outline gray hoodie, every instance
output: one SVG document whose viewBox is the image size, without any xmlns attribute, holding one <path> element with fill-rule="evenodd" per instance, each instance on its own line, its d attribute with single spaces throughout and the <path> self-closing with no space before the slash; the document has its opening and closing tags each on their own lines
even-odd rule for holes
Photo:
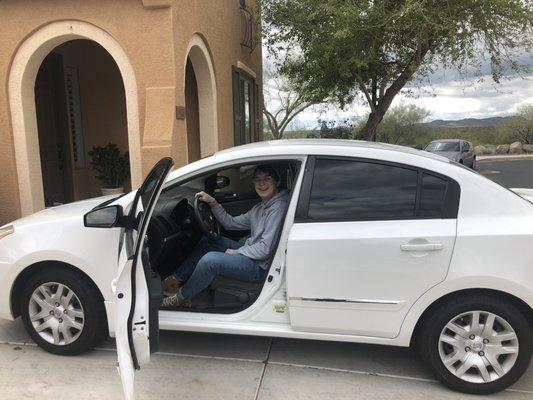
<svg viewBox="0 0 533 400">
<path fill-rule="evenodd" d="M 266 269 L 266 260 L 274 243 L 275 237 L 289 202 L 289 190 L 283 190 L 267 201 L 261 201 L 244 214 L 233 217 L 218 203 L 212 207 L 212 211 L 217 219 L 226 230 L 246 230 L 250 229 L 251 234 L 243 246 L 238 249 L 239 253 L 257 262 L 261 268 Z"/>
</svg>

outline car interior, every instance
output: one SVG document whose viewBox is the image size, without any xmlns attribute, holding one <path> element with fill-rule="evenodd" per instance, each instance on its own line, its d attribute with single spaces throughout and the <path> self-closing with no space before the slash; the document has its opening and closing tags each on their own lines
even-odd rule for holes
<svg viewBox="0 0 533 400">
<path fill-rule="evenodd" d="M 149 254 L 151 269 L 164 279 L 179 269 L 184 260 L 188 257 L 202 236 L 209 236 L 215 233 L 243 243 L 250 233 L 249 231 L 228 231 L 208 217 L 211 215 L 210 208 L 200 201 L 195 201 L 195 194 L 201 191 L 205 191 L 215 198 L 225 209 L 228 213 L 234 216 L 245 213 L 261 201 L 252 184 L 253 173 L 257 165 L 266 163 L 274 167 L 280 177 L 279 190 L 286 189 L 291 191 L 299 170 L 300 162 L 295 160 L 279 160 L 271 161 L 261 160 L 261 162 L 236 165 L 208 172 L 186 181 L 164 188 L 156 205 L 147 231 Z M 210 286 L 192 299 L 192 308 L 175 307 L 171 310 L 226 314 L 239 312 L 248 307 L 257 299 L 269 274 L 269 269 L 276 250 L 285 218 L 280 225 L 273 245 L 268 258 L 268 265 L 261 282 L 254 283 L 235 280 L 220 276 L 216 278 Z"/>
</svg>

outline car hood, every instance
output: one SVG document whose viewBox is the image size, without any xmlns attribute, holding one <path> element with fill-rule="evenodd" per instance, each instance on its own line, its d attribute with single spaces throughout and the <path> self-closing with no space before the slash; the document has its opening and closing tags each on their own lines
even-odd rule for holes
<svg viewBox="0 0 533 400">
<path fill-rule="evenodd" d="M 53 207 L 48 208 L 19 219 L 8 224 L 17 227 L 21 227 L 34 224 L 39 224 L 57 220 L 61 220 L 78 217 L 81 218 L 86 213 L 98 205 L 117 196 L 118 195 L 111 195 L 88 199 Z"/>
</svg>

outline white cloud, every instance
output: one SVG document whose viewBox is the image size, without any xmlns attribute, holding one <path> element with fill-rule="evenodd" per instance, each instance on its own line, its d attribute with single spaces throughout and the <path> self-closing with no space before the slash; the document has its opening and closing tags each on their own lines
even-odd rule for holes
<svg viewBox="0 0 533 400">
<path fill-rule="evenodd" d="M 526 78 L 517 78 L 509 80 L 505 80 L 499 85 L 492 82 L 489 77 L 478 83 L 458 81 L 441 82 L 430 87 L 423 87 L 418 97 L 409 97 L 401 93 L 395 98 L 392 104 L 393 107 L 401 102 L 412 103 L 425 108 L 431 112 L 429 119 L 453 120 L 467 118 L 482 118 L 511 115 L 515 113 L 518 106 L 533 102 L 533 75 Z M 330 108 L 321 112 L 319 108 L 314 108 L 303 113 L 298 118 L 294 124 L 311 128 L 316 127 L 318 118 L 329 120 L 340 120 L 363 116 L 368 112 L 368 108 L 360 103 L 348 106 L 345 110 Z"/>
</svg>

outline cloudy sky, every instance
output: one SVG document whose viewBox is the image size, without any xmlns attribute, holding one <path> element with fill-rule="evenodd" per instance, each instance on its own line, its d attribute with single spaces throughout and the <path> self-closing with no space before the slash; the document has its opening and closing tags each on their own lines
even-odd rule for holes
<svg viewBox="0 0 533 400">
<path fill-rule="evenodd" d="M 509 79 L 502 79 L 500 84 L 494 83 L 490 75 L 488 67 L 484 67 L 481 72 L 488 74 L 481 77 L 468 76 L 464 78 L 460 77 L 457 71 L 437 69 L 430 79 L 431 85 L 422 85 L 422 90 L 417 91 L 417 97 L 407 97 L 401 94 L 396 97 L 392 106 L 402 103 L 412 103 L 425 108 L 431 112 L 428 122 L 435 119 L 452 120 L 467 118 L 484 118 L 496 116 L 505 116 L 514 114 L 518 106 L 529 103 L 533 103 L 533 73 L 521 77 L 515 76 Z M 330 107 L 326 110 L 322 107 L 309 110 L 301 114 L 293 124 L 294 128 L 314 128 L 317 124 L 317 119 L 338 120 L 364 115 L 369 111 L 364 102 L 351 105 L 344 110 Z M 531 54 L 525 54 L 520 57 L 520 62 L 524 65 L 528 65 L 531 72 L 533 65 L 533 58 Z"/>
</svg>

